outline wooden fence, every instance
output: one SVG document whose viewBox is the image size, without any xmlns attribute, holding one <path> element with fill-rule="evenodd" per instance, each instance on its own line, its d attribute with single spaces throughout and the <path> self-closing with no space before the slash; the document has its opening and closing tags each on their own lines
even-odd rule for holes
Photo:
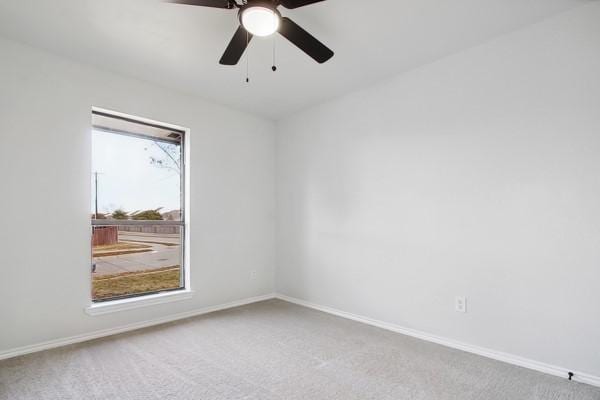
<svg viewBox="0 0 600 400">
<path fill-rule="evenodd" d="M 93 228 L 92 241 L 92 246 L 114 245 L 118 243 L 118 228 L 115 226 L 97 226 Z"/>
</svg>

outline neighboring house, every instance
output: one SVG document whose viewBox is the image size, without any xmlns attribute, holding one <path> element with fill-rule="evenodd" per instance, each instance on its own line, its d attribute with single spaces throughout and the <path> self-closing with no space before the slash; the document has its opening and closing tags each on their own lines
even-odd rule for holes
<svg viewBox="0 0 600 400">
<path fill-rule="evenodd" d="M 164 220 L 169 221 L 181 221 L 181 210 L 173 210 L 171 211 L 165 212 L 161 214 Z"/>
</svg>

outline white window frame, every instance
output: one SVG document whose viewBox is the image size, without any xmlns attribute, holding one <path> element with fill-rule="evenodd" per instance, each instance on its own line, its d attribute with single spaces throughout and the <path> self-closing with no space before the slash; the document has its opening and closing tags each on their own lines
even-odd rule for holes
<svg viewBox="0 0 600 400">
<path fill-rule="evenodd" d="M 189 196 L 190 178 L 189 168 L 190 162 L 190 129 L 177 125 L 158 121 L 98 107 L 92 107 L 92 114 L 101 114 L 142 124 L 162 127 L 180 132 L 182 136 L 182 160 L 181 202 L 182 218 L 181 223 L 172 221 L 119 221 L 119 224 L 142 225 L 180 225 L 182 232 L 182 258 L 181 267 L 183 271 L 182 278 L 182 288 L 173 290 L 147 294 L 136 295 L 124 298 L 94 302 L 91 296 L 91 288 L 92 280 L 90 275 L 89 284 L 90 302 L 85 308 L 85 312 L 90 315 L 99 315 L 160 304 L 190 299 L 194 295 L 191 287 L 190 254 L 190 200 Z M 91 241 L 92 226 L 101 226 L 109 224 L 104 220 L 92 220 L 90 228 L 90 244 Z"/>
</svg>

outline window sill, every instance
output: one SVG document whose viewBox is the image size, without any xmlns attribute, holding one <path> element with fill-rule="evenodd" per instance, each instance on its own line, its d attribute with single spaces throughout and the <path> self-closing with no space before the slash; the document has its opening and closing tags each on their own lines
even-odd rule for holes
<svg viewBox="0 0 600 400">
<path fill-rule="evenodd" d="M 177 291 L 160 293 L 132 298 L 95 303 L 85 308 L 85 312 L 89 315 L 94 316 L 117 312 L 155 305 L 190 299 L 193 295 L 193 291 L 184 289 Z"/>
</svg>

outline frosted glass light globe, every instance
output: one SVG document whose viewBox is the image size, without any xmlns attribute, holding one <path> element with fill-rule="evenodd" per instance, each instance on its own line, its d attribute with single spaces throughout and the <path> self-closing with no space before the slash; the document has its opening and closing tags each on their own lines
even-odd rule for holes
<svg viewBox="0 0 600 400">
<path fill-rule="evenodd" d="M 253 35 L 258 36 L 268 36 L 274 33 L 278 30 L 280 21 L 279 16 L 272 10 L 268 8 L 259 6 L 254 6 L 243 10 L 241 17 L 241 21 L 244 28 Z"/>
</svg>

